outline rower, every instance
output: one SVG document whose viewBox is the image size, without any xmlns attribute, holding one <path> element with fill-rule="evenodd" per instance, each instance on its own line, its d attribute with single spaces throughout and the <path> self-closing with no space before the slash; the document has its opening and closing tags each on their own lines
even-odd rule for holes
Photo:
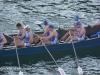
<svg viewBox="0 0 100 75">
<path fill-rule="evenodd" d="M 48 27 L 49 31 L 49 36 L 47 37 L 39 37 L 46 45 L 57 44 L 58 42 L 58 34 L 56 30 L 55 30 L 53 25 L 51 23 Z M 43 42 L 39 42 L 38 45 L 41 45 L 42 43 Z"/>
<path fill-rule="evenodd" d="M 100 36 L 100 31 L 90 36 L 92 38 L 94 38 Z M 99 26 L 100 24 L 100 22 L 97 23 L 93 25 L 90 26 L 92 27 Z"/>
<path fill-rule="evenodd" d="M 21 41 L 25 38 L 25 34 L 26 32 L 23 26 L 22 26 L 19 22 L 16 26 L 19 31 L 19 32 L 17 36 L 14 36 L 12 37 L 16 39 L 16 42 L 20 42 Z M 9 45 L 14 45 L 14 42 L 13 42 Z"/>
<path fill-rule="evenodd" d="M 6 45 L 7 41 L 4 35 L 2 34 L 0 34 L 0 49 L 2 49 L 5 43 Z"/>
<path fill-rule="evenodd" d="M 22 41 L 18 42 L 16 42 L 16 46 L 19 47 L 27 47 L 31 46 L 31 45 L 33 42 L 33 33 L 31 32 L 30 27 L 31 26 L 27 25 L 23 28 L 26 30 L 25 37 Z"/>
<path fill-rule="evenodd" d="M 71 37 L 73 41 L 83 41 L 85 38 L 85 33 L 86 33 L 85 29 L 81 24 L 81 22 L 77 21 L 76 24 L 76 31 L 75 31 L 73 36 L 70 37 L 70 36 L 64 41 L 67 42 L 71 42 Z"/>
<path fill-rule="evenodd" d="M 76 31 L 76 26 L 75 25 L 78 20 L 79 22 L 79 16 L 77 14 L 74 18 L 74 29 L 70 31 L 70 32 L 73 37 L 74 34 L 75 29 Z M 70 35 L 68 32 L 60 39 L 60 42 L 64 42 Z"/>
<path fill-rule="evenodd" d="M 49 35 L 48 24 L 47 20 L 44 20 L 43 22 L 45 26 L 45 30 L 44 33 L 37 36 L 37 34 L 34 40 L 34 43 L 36 44 L 40 41 L 40 37 L 39 39 L 38 36 L 43 37 L 48 37 Z"/>
<path fill-rule="evenodd" d="M 97 23 L 93 25 L 91 25 L 91 27 L 98 26 L 100 25 L 100 22 Z"/>
</svg>

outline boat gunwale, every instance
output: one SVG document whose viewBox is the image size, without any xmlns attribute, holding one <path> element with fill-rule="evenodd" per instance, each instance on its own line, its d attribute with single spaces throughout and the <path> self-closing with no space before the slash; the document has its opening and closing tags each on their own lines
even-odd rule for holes
<svg viewBox="0 0 100 75">
<path fill-rule="evenodd" d="M 75 42 L 73 42 L 74 44 L 81 43 L 81 42 L 91 41 L 96 39 L 99 39 L 100 37 L 92 38 L 91 39 L 87 39 L 83 41 L 75 41 Z M 40 45 L 41 46 L 21 47 L 21 48 L 18 48 L 18 50 L 20 49 L 21 50 L 21 49 L 26 49 L 26 48 L 39 48 L 39 47 L 43 47 L 43 45 Z M 53 44 L 53 45 L 46 45 L 48 47 L 48 46 L 55 46 L 55 45 L 64 45 L 64 44 L 71 44 L 71 42 L 70 43 L 58 43 L 58 44 Z M 15 48 L 14 46 L 12 48 L 7 48 L 7 49 L 0 50 L 0 51 L 6 51 L 7 50 L 7 51 L 14 50 Z M 9 46 L 8 46 L 9 47 Z M 6 48 L 6 47 L 5 47 Z M 13 49 L 12 49 L 13 48 Z"/>
</svg>

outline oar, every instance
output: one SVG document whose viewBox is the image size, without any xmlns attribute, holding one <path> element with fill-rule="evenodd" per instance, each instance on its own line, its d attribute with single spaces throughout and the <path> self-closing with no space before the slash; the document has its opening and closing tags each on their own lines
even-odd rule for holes
<svg viewBox="0 0 100 75">
<path fill-rule="evenodd" d="M 16 51 L 17 59 L 20 71 L 19 70 L 19 75 L 23 75 L 23 72 L 21 70 L 19 58 L 17 48 L 16 43 L 14 38 L 14 40 Z"/>
<path fill-rule="evenodd" d="M 78 69 L 78 74 L 81 75 L 83 74 L 83 70 L 82 69 L 79 65 L 78 59 L 75 48 L 72 37 L 70 31 L 69 32 L 69 33 L 71 40 L 74 51 L 77 63 L 78 66 L 77 71 Z"/>
<path fill-rule="evenodd" d="M 42 29 L 43 29 L 44 32 L 44 30 L 42 26 L 41 23 L 42 25 L 42 21 L 36 21 L 35 24 L 37 25 Z"/>
<path fill-rule="evenodd" d="M 48 49 L 43 41 L 40 39 L 43 45 L 53 60 L 57 66 L 58 67 L 58 71 L 59 71 L 61 75 L 66 75 L 66 74 L 63 69 L 59 67 L 53 56 Z"/>
<path fill-rule="evenodd" d="M 63 69 L 59 67 L 53 56 L 48 49 L 43 41 L 40 39 L 43 45 L 53 60 L 57 66 L 58 67 L 58 71 L 59 71 L 61 75 L 66 75 L 66 74 Z M 36 35 L 35 32 L 34 35 Z M 39 37 L 38 34 L 37 37 Z"/>
<path fill-rule="evenodd" d="M 34 23 L 38 25 L 41 24 L 43 23 L 40 21 L 37 21 Z"/>
</svg>

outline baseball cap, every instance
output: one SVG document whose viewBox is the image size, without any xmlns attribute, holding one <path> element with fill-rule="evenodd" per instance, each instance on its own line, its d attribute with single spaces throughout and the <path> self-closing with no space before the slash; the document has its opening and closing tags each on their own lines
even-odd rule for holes
<svg viewBox="0 0 100 75">
<path fill-rule="evenodd" d="M 49 24 L 48 28 L 54 28 L 53 24 Z"/>
<path fill-rule="evenodd" d="M 30 25 L 26 25 L 24 28 L 24 29 L 29 28 L 30 28 Z"/>
<path fill-rule="evenodd" d="M 77 26 L 82 24 L 80 23 L 82 22 L 77 21 L 75 25 Z"/>
</svg>

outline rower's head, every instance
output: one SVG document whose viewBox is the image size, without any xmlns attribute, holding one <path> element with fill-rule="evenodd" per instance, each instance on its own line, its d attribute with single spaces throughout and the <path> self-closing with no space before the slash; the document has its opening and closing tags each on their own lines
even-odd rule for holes
<svg viewBox="0 0 100 75">
<path fill-rule="evenodd" d="M 43 21 L 43 22 L 45 26 L 48 25 L 48 21 L 46 20 Z"/>
<path fill-rule="evenodd" d="M 82 24 L 81 23 L 80 21 L 77 21 L 75 25 L 77 27 L 75 28 L 80 28 Z"/>
<path fill-rule="evenodd" d="M 49 24 L 48 29 L 49 27 L 49 31 L 52 31 L 54 28 L 53 24 Z"/>
<path fill-rule="evenodd" d="M 23 27 L 19 22 L 16 26 L 18 30 L 22 30 L 23 28 Z"/>
<path fill-rule="evenodd" d="M 23 28 L 27 31 L 30 31 L 30 27 L 31 26 L 27 25 Z"/>
</svg>

